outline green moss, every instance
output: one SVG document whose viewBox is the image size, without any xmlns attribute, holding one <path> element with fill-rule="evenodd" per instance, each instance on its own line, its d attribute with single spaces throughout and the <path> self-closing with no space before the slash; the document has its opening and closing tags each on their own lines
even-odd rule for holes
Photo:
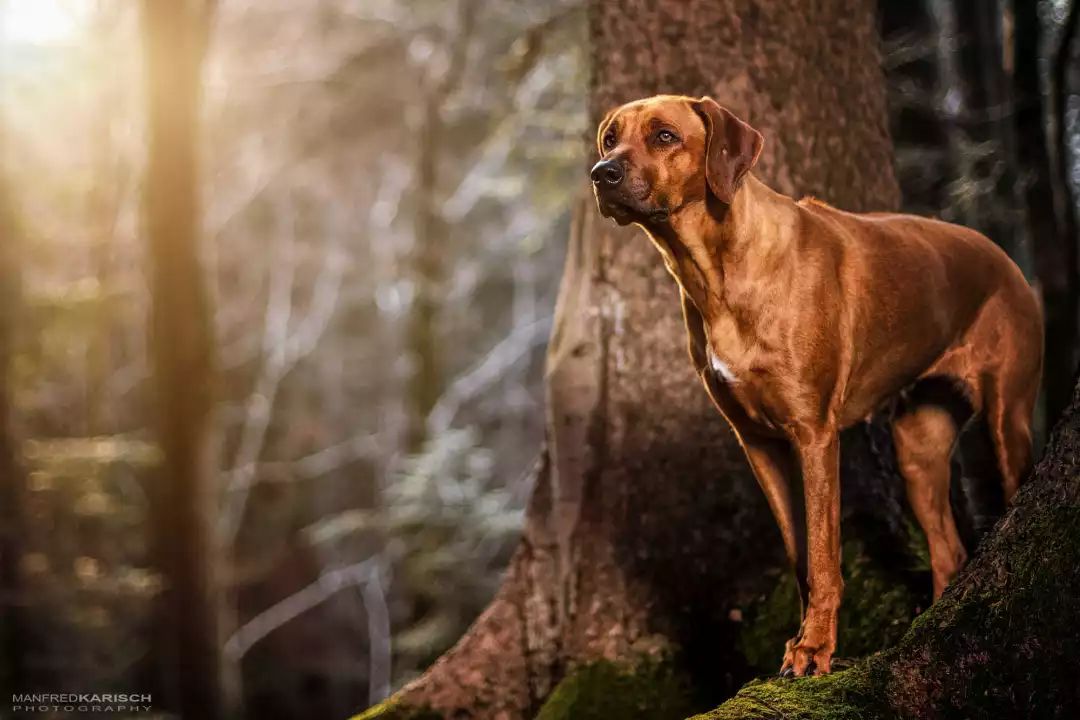
<svg viewBox="0 0 1080 720">
<path fill-rule="evenodd" d="M 392 698 L 370 708 L 350 720 L 442 720 L 442 716 L 430 709 L 410 707 L 403 704 Z"/>
<path fill-rule="evenodd" d="M 845 547 L 845 594 L 838 621 L 839 652 L 846 657 L 861 657 L 892 646 L 899 642 L 919 610 L 929 605 L 930 597 L 921 598 L 895 576 L 872 564 L 854 542 Z"/>
<path fill-rule="evenodd" d="M 930 573 L 932 568 L 929 553 L 929 546 L 925 535 L 912 518 L 907 515 L 906 520 L 908 543 L 908 555 L 911 560 L 911 570 L 921 572 Z"/>
<path fill-rule="evenodd" d="M 646 660 L 635 667 L 620 666 L 606 661 L 596 662 L 576 670 L 556 687 L 537 715 L 537 720 L 608 720 L 614 718 L 621 720 L 666 720 L 681 720 L 694 711 L 690 684 L 666 661 Z"/>
<path fill-rule="evenodd" d="M 773 591 L 750 607 L 745 613 L 745 618 L 737 642 L 738 648 L 751 668 L 759 674 L 773 673 L 779 669 L 782 650 L 787 639 L 795 634 L 799 622 L 800 602 L 794 576 L 787 571 L 777 581 Z"/>
<path fill-rule="evenodd" d="M 891 646 L 900 640 L 918 610 L 930 598 L 920 598 L 892 574 L 873 565 L 856 540 L 844 545 L 843 566 L 845 581 L 845 594 L 838 621 L 838 650 L 843 657 L 860 657 Z M 792 573 L 786 573 L 777 583 L 773 591 L 747 610 L 738 645 L 749 666 L 759 673 L 772 673 L 778 670 L 785 641 L 795 634 L 798 626 L 800 606 L 796 584 Z"/>
<path fill-rule="evenodd" d="M 767 720 L 783 718 L 790 720 L 885 720 L 896 717 L 882 702 L 880 689 L 871 670 L 865 666 L 857 666 L 852 669 L 824 676 L 791 680 L 775 679 L 764 681 L 754 681 L 745 686 L 737 695 L 716 709 L 692 720 L 730 720 L 752 718 Z"/>
</svg>

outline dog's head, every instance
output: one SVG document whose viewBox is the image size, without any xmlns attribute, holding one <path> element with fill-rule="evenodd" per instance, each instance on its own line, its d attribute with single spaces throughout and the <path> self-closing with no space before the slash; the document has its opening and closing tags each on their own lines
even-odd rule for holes
<svg viewBox="0 0 1080 720">
<path fill-rule="evenodd" d="M 601 160 L 592 168 L 591 177 L 600 212 L 620 224 L 639 223 L 647 226 L 665 223 L 690 205 L 705 202 L 710 194 L 723 203 L 730 205 L 743 177 L 756 163 L 764 142 L 761 134 L 709 97 L 698 99 L 680 96 L 662 95 L 629 103 L 610 112 L 599 125 L 597 140 Z"/>
</svg>

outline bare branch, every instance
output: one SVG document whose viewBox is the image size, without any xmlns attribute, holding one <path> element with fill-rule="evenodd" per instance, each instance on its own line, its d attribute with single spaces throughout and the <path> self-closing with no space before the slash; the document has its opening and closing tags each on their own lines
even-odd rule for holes
<svg viewBox="0 0 1080 720">
<path fill-rule="evenodd" d="M 493 179 L 499 169 L 504 166 L 509 155 L 520 139 L 529 129 L 527 124 L 521 121 L 520 113 L 534 107 L 542 95 L 558 78 L 541 63 L 516 88 L 512 105 L 514 110 L 507 115 L 482 146 L 478 159 L 464 176 L 453 193 L 443 205 L 443 215 L 448 222 L 460 222 L 497 180 Z"/>
<path fill-rule="evenodd" d="M 273 407 L 281 381 L 298 362 L 312 352 L 325 332 L 336 309 L 343 279 L 345 263 L 337 229 L 331 233 L 333 244 L 325 254 L 308 313 L 293 334 L 289 333 L 295 276 L 294 241 L 294 225 L 290 202 L 285 239 L 280 248 L 281 254 L 271 273 L 271 284 L 262 344 L 264 363 L 254 390 L 248 399 L 246 417 L 232 470 L 228 474 L 228 493 L 220 518 L 219 527 L 226 541 L 232 543 L 241 524 L 250 488 L 254 483 L 258 463 L 272 416 Z"/>
<path fill-rule="evenodd" d="M 474 367 L 454 380 L 440 398 L 427 418 L 429 435 L 434 436 L 448 429 L 461 406 L 476 396 L 499 379 L 515 364 L 535 348 L 547 341 L 552 325 L 552 317 L 548 316 L 517 328 L 501 341 Z"/>
<path fill-rule="evenodd" d="M 373 705 L 385 699 L 390 693 L 392 666 L 392 642 L 390 618 L 385 592 L 381 582 L 379 570 L 377 566 L 375 571 L 370 574 L 370 579 L 363 585 L 362 600 L 368 620 L 369 660 L 369 703 Z"/>
<path fill-rule="evenodd" d="M 378 556 L 354 564 L 325 572 L 317 580 L 298 592 L 285 598 L 257 615 L 235 631 L 225 644 L 224 653 L 231 661 L 238 661 L 259 641 L 304 613 L 316 607 L 344 588 L 378 581 L 380 570 Z M 372 597 L 377 600 L 384 595 L 380 584 Z M 376 616 L 385 611 L 385 598 L 381 608 L 376 607 Z M 377 617 L 376 622 L 379 626 L 379 632 L 383 632 L 382 617 Z M 389 641 L 379 638 L 384 652 Z M 367 600 L 368 592 L 362 596 Z"/>
<path fill-rule="evenodd" d="M 288 483 L 318 478 L 358 460 L 375 456 L 379 449 L 378 435 L 366 434 L 352 437 L 293 461 L 281 462 L 258 462 L 256 469 L 260 471 L 287 470 L 282 473 L 269 473 L 255 472 L 248 475 L 234 477 L 234 481 L 228 485 L 227 492 L 237 492 L 249 489 L 258 483 Z"/>
<path fill-rule="evenodd" d="M 279 383 L 285 371 L 285 348 L 292 309 L 292 294 L 295 278 L 294 237 L 295 232 L 292 202 L 285 202 L 285 231 L 277 234 L 270 277 L 269 295 L 265 315 L 262 342 L 264 361 L 253 391 L 248 397 L 241 436 L 232 469 L 227 475 L 229 490 L 234 486 L 248 488 L 265 440 Z M 219 530 L 227 544 L 231 545 L 242 521 L 248 493 L 244 490 L 227 496 L 219 520 Z"/>
</svg>

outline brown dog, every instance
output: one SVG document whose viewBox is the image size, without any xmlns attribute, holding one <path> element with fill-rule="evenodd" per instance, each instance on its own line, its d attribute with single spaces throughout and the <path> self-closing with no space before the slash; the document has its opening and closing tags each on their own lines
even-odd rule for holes
<svg viewBox="0 0 1080 720">
<path fill-rule="evenodd" d="M 843 587 L 840 565 L 839 431 L 863 420 L 906 389 L 909 400 L 894 420 L 893 436 L 910 503 L 928 541 L 936 599 L 966 561 L 949 503 L 950 461 L 960 428 L 942 406 L 915 401 L 917 385 L 928 378 L 949 378 L 963 389 L 971 406 L 986 419 L 1007 500 L 1011 500 L 1032 459 L 1030 422 L 1042 372 L 1042 323 L 1038 301 L 1016 265 L 987 238 L 967 228 L 904 214 L 851 214 L 812 200 L 795 201 L 771 190 L 749 173 L 762 150 L 763 136 L 710 98 L 660 96 L 626 104 L 608 114 L 598 129 L 600 160 L 590 172 L 600 212 L 621 224 L 636 223 L 648 233 L 680 287 L 691 358 L 716 406 L 731 424 L 777 520 L 802 593 L 803 619 L 797 636 L 787 643 L 781 673 L 798 675 L 828 672 L 836 644 L 837 618 Z M 801 470 L 805 502 L 805 530 L 793 511 L 789 485 Z"/>
</svg>

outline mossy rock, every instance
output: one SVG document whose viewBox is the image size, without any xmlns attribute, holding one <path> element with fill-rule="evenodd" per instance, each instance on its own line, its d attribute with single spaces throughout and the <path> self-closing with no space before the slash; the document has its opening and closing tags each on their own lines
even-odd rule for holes
<svg viewBox="0 0 1080 720">
<path fill-rule="evenodd" d="M 664 660 L 645 660 L 635 666 L 626 666 L 604 661 L 592 663 L 578 669 L 558 684 L 538 713 L 535 720 L 607 720 L 615 718 L 622 720 L 682 720 L 694 711 L 693 694 L 689 683 L 674 667 L 672 663 Z"/>
<path fill-rule="evenodd" d="M 744 720 L 751 718 L 762 720 L 784 719 L 791 720 L 888 720 L 896 716 L 881 699 L 882 695 L 873 670 L 862 664 L 848 670 L 823 676 L 787 680 L 779 679 L 752 681 L 720 707 L 706 714 L 696 716 L 691 720 Z"/>
<path fill-rule="evenodd" d="M 752 682 L 718 708 L 693 720 L 777 719 L 820 720 L 889 720 L 902 717 L 930 717 L 963 720 L 1023 717 L 1073 718 L 1080 703 L 1072 660 L 1080 653 L 1080 635 L 1072 631 L 1080 611 L 1080 597 L 1075 593 L 1077 548 L 1080 544 L 1080 506 L 1045 506 L 1021 508 L 1008 517 L 969 569 L 972 574 L 948 589 L 942 598 L 914 621 L 896 647 L 867 657 L 850 669 L 826 676 L 792 680 L 774 679 Z"/>
<path fill-rule="evenodd" d="M 646 658 L 635 664 L 618 664 L 607 661 L 599 661 L 580 667 L 559 683 L 536 715 L 536 720 L 608 720 L 614 718 L 621 720 L 683 720 L 703 707 L 695 702 L 691 683 L 677 671 L 673 663 L 665 659 Z M 392 698 L 355 716 L 350 720 L 443 720 L 443 716 L 430 708 L 417 708 Z"/>
<path fill-rule="evenodd" d="M 921 595 L 899 580 L 896 573 L 884 570 L 869 559 L 858 540 L 844 544 L 843 567 L 845 582 L 845 594 L 838 621 L 839 653 L 845 657 L 861 657 L 895 645 L 903 636 L 916 614 L 929 604 L 930 597 Z M 760 674 L 770 674 L 778 671 L 784 644 L 797 630 L 799 621 L 799 596 L 792 573 L 786 573 L 778 579 L 773 591 L 745 610 L 745 619 L 738 641 L 738 647 L 750 667 Z"/>
<path fill-rule="evenodd" d="M 411 707 L 391 698 L 350 719 L 353 720 L 442 720 L 442 716 L 430 709 Z"/>
</svg>

